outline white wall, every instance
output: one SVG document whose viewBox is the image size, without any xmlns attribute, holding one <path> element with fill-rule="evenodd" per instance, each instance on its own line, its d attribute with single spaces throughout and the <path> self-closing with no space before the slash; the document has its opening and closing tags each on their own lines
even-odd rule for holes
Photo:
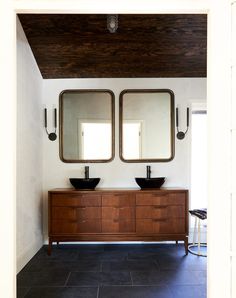
<svg viewBox="0 0 236 298">
<path fill-rule="evenodd" d="M 17 190 L 17 254 L 17 271 L 19 272 L 25 264 L 29 261 L 42 245 L 42 131 L 41 120 L 42 108 L 41 104 L 42 96 L 42 78 L 30 48 L 19 21 L 17 19 Z"/>
<path fill-rule="evenodd" d="M 192 102 L 202 101 L 206 101 L 206 79 L 195 78 L 161 79 L 64 79 L 44 80 L 43 85 L 43 104 L 52 109 L 53 105 L 58 106 L 60 92 L 65 89 L 109 89 L 113 91 L 115 95 L 115 113 L 116 117 L 115 134 L 115 158 L 112 162 L 97 164 L 90 164 L 90 177 L 101 177 L 101 181 L 98 186 L 100 188 L 110 188 L 114 187 L 125 188 L 137 188 L 134 177 L 141 177 L 146 175 L 146 163 L 124 163 L 119 158 L 119 144 L 118 140 L 119 134 L 118 128 L 119 94 L 124 89 L 138 89 L 143 88 L 148 89 L 172 89 L 175 95 L 175 104 L 179 106 L 180 113 L 179 118 L 181 129 L 185 130 L 186 126 L 186 106 Z M 83 177 L 85 164 L 71 164 L 63 163 L 59 157 L 59 143 L 58 139 L 54 142 L 49 141 L 46 134 L 44 132 L 43 141 L 43 180 L 44 202 L 44 234 L 47 238 L 47 191 L 53 188 L 71 187 L 68 178 L 71 177 Z M 182 187 L 190 189 L 190 131 L 184 140 L 176 140 L 176 144 L 175 157 L 173 161 L 165 163 L 151 163 L 152 169 L 152 176 L 163 176 L 167 177 L 165 187 Z M 48 121 L 48 126 L 53 123 L 51 117 Z"/>
<path fill-rule="evenodd" d="M 236 116 L 235 118 L 236 112 L 236 2 L 234 1 L 232 5 L 232 56 L 232 113 L 232 121 L 231 125 L 232 131 L 232 169 L 231 167 L 232 173 L 232 182 L 231 189 L 232 193 L 231 200 L 231 239 L 232 243 L 231 250 L 231 261 L 232 271 L 231 275 L 232 289 L 232 297 L 236 297 L 236 285 L 234 281 L 236 280 L 236 186 L 234 182 L 236 179 L 236 159 L 235 155 L 236 149 Z"/>
</svg>

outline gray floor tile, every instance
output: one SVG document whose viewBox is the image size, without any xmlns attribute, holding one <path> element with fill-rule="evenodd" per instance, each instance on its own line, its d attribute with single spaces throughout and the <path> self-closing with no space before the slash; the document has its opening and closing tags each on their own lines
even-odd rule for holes
<svg viewBox="0 0 236 298">
<path fill-rule="evenodd" d="M 69 287 L 65 287 L 67 288 L 61 287 L 45 287 L 41 288 L 33 287 L 35 288 L 31 288 L 27 295 L 26 294 L 25 298 L 97 298 L 97 294 L 98 290 L 96 287 L 91 288 L 87 287 L 75 287 L 77 288 Z"/>
<path fill-rule="evenodd" d="M 121 287 L 113 286 L 106 286 L 108 287 L 104 287 L 100 288 L 99 293 L 99 298 L 152 298 L 174 298 L 170 290 L 167 286 L 144 286 L 146 287 L 140 286 L 119 286 Z"/>
<path fill-rule="evenodd" d="M 44 270 L 46 271 L 34 272 L 24 272 L 20 273 L 17 277 L 17 284 L 21 287 L 45 286 L 64 286 L 69 276 L 69 272 L 68 271 L 54 270 Z"/>
<path fill-rule="evenodd" d="M 190 254 L 186 256 L 181 256 L 175 255 L 177 256 L 171 255 L 167 256 L 165 255 L 155 258 L 156 261 L 161 269 L 166 270 L 178 269 L 185 270 L 198 270 L 196 271 L 202 270 L 206 270 L 207 266 L 206 265 L 207 260 L 205 257 L 201 257 Z"/>
<path fill-rule="evenodd" d="M 132 280 L 134 285 L 164 285 L 162 284 L 169 285 L 205 285 L 206 283 L 206 271 L 190 271 L 184 270 L 186 271 L 180 270 L 161 270 L 157 271 L 152 271 L 154 272 L 147 271 L 131 272 L 131 274 Z"/>
<path fill-rule="evenodd" d="M 159 270 L 160 271 L 151 271 L 153 272 L 147 271 L 141 271 L 131 272 L 131 274 L 133 285 L 139 285 L 143 286 L 148 285 L 162 285 L 166 284 L 165 280 L 165 276 L 163 276 L 163 272 Z"/>
<path fill-rule="evenodd" d="M 130 273 L 128 272 L 72 272 L 68 280 L 67 285 L 70 286 L 93 286 L 112 285 L 132 285 Z"/>
<path fill-rule="evenodd" d="M 206 286 L 196 286 L 190 285 L 192 286 L 174 286 L 170 287 L 170 289 L 172 293 L 175 298 L 205 298 L 207 297 L 206 290 Z"/>
<path fill-rule="evenodd" d="M 94 245 L 89 245 L 64 245 L 54 246 L 51 257 L 47 255 L 46 245 L 40 250 L 17 276 L 18 284 L 18 294 L 17 298 L 52 298 L 97 297 L 98 292 L 100 298 L 117 298 L 115 297 L 130 298 L 159 298 L 206 298 L 206 264 L 207 258 L 198 257 L 191 254 L 185 256 L 183 245 L 167 244 L 131 244 Z"/>
<path fill-rule="evenodd" d="M 80 260 L 102 260 L 119 261 L 126 260 L 128 257 L 128 252 L 124 251 L 109 251 L 103 252 L 105 251 L 91 252 L 84 251 L 79 253 L 77 258 Z"/>
<path fill-rule="evenodd" d="M 40 259 L 38 258 L 31 261 L 23 268 L 22 272 L 29 271 L 38 271 L 57 270 L 79 271 L 100 271 L 101 266 L 101 262 L 100 261 L 95 259 L 91 260 L 82 260 L 72 261 L 64 260 L 60 260 Z"/>
<path fill-rule="evenodd" d="M 164 279 L 165 283 L 171 286 L 174 285 L 205 285 L 206 283 L 206 271 L 199 271 L 193 270 L 195 271 L 185 270 L 164 270 L 162 271 L 163 277 L 163 281 Z"/>
<path fill-rule="evenodd" d="M 148 271 L 157 270 L 159 269 L 157 264 L 153 261 L 147 260 L 138 260 L 140 261 L 132 260 L 129 260 L 125 261 L 119 261 L 121 262 L 115 261 L 106 261 L 102 262 L 102 271 L 106 272 L 107 271 Z"/>
<path fill-rule="evenodd" d="M 140 251 L 142 252 L 136 252 L 128 253 L 128 260 L 155 260 L 160 258 L 160 254 L 159 254 L 156 252 L 146 252 Z"/>
<path fill-rule="evenodd" d="M 17 290 L 17 298 L 24 298 L 27 293 L 29 292 L 30 288 L 28 287 L 18 287 Z"/>
<path fill-rule="evenodd" d="M 78 248 L 74 248 L 68 247 L 70 248 L 64 247 L 59 247 L 53 248 L 52 253 L 50 256 L 47 253 L 47 247 L 43 247 L 43 248 L 39 250 L 39 251 L 35 256 L 34 258 L 37 259 L 37 258 L 41 259 L 56 260 L 66 260 L 70 261 L 75 260 L 78 258 L 79 250 Z"/>
</svg>

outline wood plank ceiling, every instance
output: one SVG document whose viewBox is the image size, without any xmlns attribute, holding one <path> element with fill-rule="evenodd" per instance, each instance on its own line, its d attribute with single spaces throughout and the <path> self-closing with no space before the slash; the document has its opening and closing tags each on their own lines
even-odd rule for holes
<svg viewBox="0 0 236 298">
<path fill-rule="evenodd" d="M 206 77 L 207 29 L 207 15 L 189 14 L 167 15 L 119 15 L 118 29 L 116 33 L 110 33 L 107 29 L 107 15 L 99 14 L 95 15 L 47 14 L 22 14 L 18 15 L 42 75 L 44 79 L 55 78 L 90 78 L 165 77 Z"/>
</svg>

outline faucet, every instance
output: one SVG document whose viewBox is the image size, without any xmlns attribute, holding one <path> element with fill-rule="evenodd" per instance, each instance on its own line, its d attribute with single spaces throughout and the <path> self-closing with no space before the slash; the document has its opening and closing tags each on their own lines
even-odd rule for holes
<svg viewBox="0 0 236 298">
<path fill-rule="evenodd" d="M 146 167 L 147 171 L 147 179 L 150 179 L 151 177 L 151 166 L 148 166 Z"/>
<path fill-rule="evenodd" d="M 89 166 L 85 166 L 85 173 L 84 171 L 85 175 L 85 179 L 89 179 Z"/>
</svg>

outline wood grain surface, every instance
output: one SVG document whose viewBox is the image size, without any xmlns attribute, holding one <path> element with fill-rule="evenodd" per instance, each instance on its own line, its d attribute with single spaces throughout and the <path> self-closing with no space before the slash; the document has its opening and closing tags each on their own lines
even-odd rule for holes
<svg viewBox="0 0 236 298">
<path fill-rule="evenodd" d="M 207 29 L 207 15 L 201 14 L 151 15 L 119 15 L 119 26 L 116 33 L 110 33 L 106 28 L 107 15 L 101 14 L 91 15 L 79 14 L 75 15 L 71 14 L 19 14 L 19 18 L 39 67 L 43 78 L 116 78 L 165 77 L 206 77 Z"/>
</svg>

